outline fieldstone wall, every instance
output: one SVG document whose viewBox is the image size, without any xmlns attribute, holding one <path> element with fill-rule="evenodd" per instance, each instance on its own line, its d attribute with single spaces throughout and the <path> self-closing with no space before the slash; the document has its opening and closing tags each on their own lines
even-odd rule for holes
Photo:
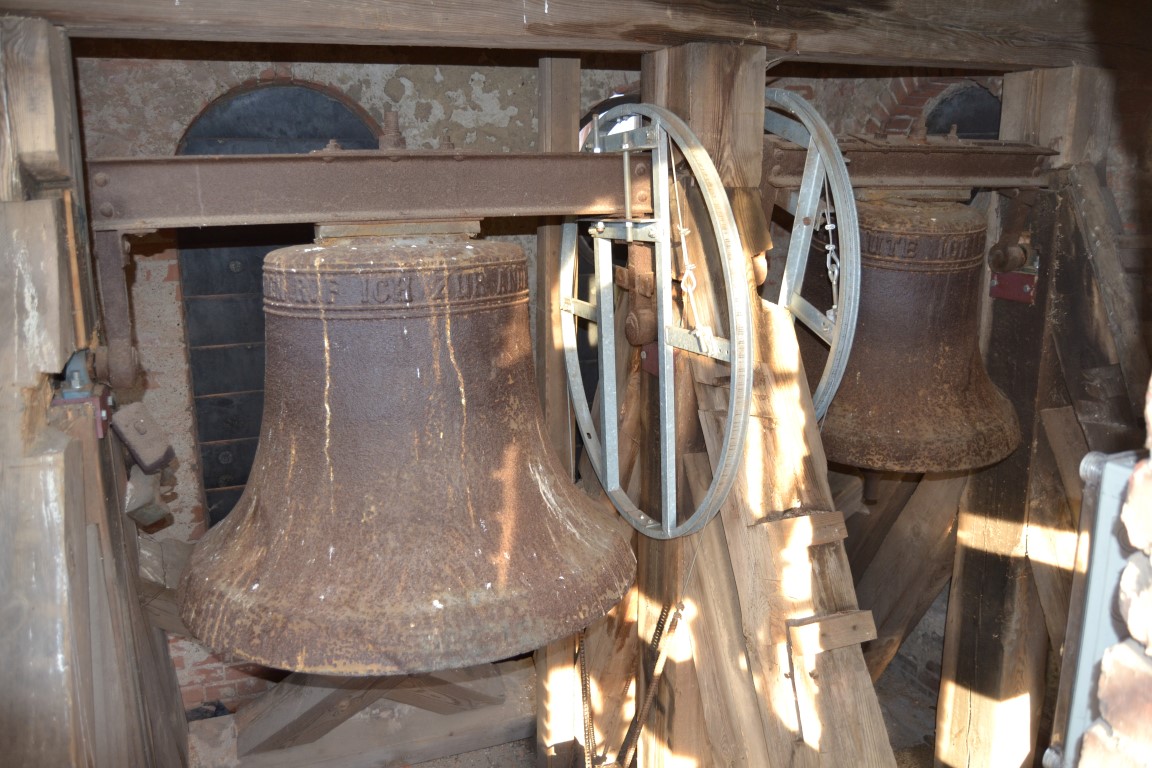
<svg viewBox="0 0 1152 768">
<path fill-rule="evenodd" d="M 1121 514 L 1121 520 L 1130 545 L 1134 550 L 1121 577 L 1117 598 L 1117 608 L 1131 636 L 1106 650 L 1101 663 L 1098 693 L 1100 717 L 1085 734 L 1078 763 L 1086 768 L 1120 768 L 1152 766 L 1152 561 L 1152 462 L 1146 459 L 1136 466 L 1129 485 L 1128 496 Z M 1146 406 L 1145 419 L 1152 419 L 1152 396 Z"/>
</svg>

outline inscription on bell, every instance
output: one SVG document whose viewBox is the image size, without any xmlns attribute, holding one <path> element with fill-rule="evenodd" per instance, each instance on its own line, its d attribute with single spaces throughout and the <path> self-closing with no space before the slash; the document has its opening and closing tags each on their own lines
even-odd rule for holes
<svg viewBox="0 0 1152 768">
<path fill-rule="evenodd" d="M 264 291 L 266 299 L 273 303 L 301 306 L 327 306 L 336 308 L 415 307 L 513 297 L 527 292 L 527 272 L 523 265 L 485 265 L 466 269 L 447 270 L 439 269 L 405 272 L 400 271 L 311 274 L 289 273 L 266 269 L 264 277 Z"/>
<path fill-rule="evenodd" d="M 906 234 L 871 230 L 861 227 L 861 249 L 866 258 L 929 261 L 963 261 L 981 258 L 985 235 L 983 231 L 935 236 L 917 233 L 914 237 Z"/>
</svg>

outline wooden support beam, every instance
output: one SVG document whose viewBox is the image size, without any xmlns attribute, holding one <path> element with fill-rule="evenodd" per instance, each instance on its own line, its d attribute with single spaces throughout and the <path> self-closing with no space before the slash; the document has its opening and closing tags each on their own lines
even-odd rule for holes
<svg viewBox="0 0 1152 768">
<path fill-rule="evenodd" d="M 1028 486 L 1027 523 L 1023 545 L 1033 575 L 1049 638 L 1050 650 L 1058 659 L 1063 652 L 1069 619 L 1070 601 L 1076 564 L 1080 493 L 1079 462 L 1088 451 L 1073 408 L 1069 406 L 1054 338 L 1049 337 L 1040 350 L 1039 383 L 1035 404 L 1037 415 Z M 1058 313 L 1053 321 L 1068 331 L 1057 297 L 1052 297 L 1051 304 Z M 1068 251 L 1064 248 L 1052 254 L 1059 268 L 1067 263 Z"/>
<path fill-rule="evenodd" d="M 479 708 L 465 709 L 446 715 L 383 698 L 312 743 L 274 751 L 254 753 L 240 757 L 225 753 L 219 755 L 223 763 L 241 768 L 375 768 L 383 766 L 404 766 L 484 748 L 530 737 L 535 727 L 534 702 L 534 670 L 531 658 L 496 663 L 506 693 L 502 703 Z M 236 715 L 190 723 L 194 740 L 209 743 L 236 744 Z"/>
<path fill-rule="evenodd" d="M 1015 105 L 1003 113 L 1000 130 L 1001 140 L 1025 142 L 1056 150 L 1058 154 L 1048 159 L 1049 167 L 1057 168 L 1086 163 L 1098 166 L 1101 171 L 1108 150 L 1114 102 L 1114 73 L 1095 67 L 1072 66 L 1058 69 L 1041 69 L 1009 73 L 1004 76 L 1003 103 Z"/>
<path fill-rule="evenodd" d="M 861 579 L 918 486 L 922 475 L 884 472 L 876 480 L 876 500 L 866 504 L 866 514 L 858 514 L 848 518 L 846 522 L 848 537 L 845 547 L 852 571 L 857 582 Z"/>
<path fill-rule="evenodd" d="M 284 749 L 312 743 L 383 697 L 444 715 L 500 704 L 505 700 L 503 686 L 494 665 L 486 664 L 471 668 L 410 676 L 402 675 L 379 677 L 337 677 L 295 672 L 236 715 L 238 756 Z"/>
<path fill-rule="evenodd" d="M 756 360 L 753 412 L 741 473 L 719 516 L 693 542 L 641 542 L 640 589 L 656 609 L 680 595 L 702 596 L 688 619 L 692 640 L 691 657 L 675 665 L 676 680 L 651 727 L 650 749 L 664 748 L 664 753 L 644 752 L 644 760 L 661 760 L 684 721 L 684 708 L 704 719 L 707 741 L 678 746 L 675 756 L 692 755 L 702 764 L 775 765 L 893 765 L 892 754 L 858 644 L 800 655 L 803 681 L 794 670 L 789 619 L 798 626 L 837 626 L 843 613 L 857 610 L 842 542 L 845 532 L 843 516 L 833 512 L 823 453 L 800 363 L 791 316 L 778 308 L 753 301 L 753 335 Z M 719 45 L 689 45 L 652 54 L 644 60 L 644 100 L 671 105 L 698 131 L 726 183 L 739 193 L 756 180 L 752 168 L 762 146 L 759 124 L 762 62 L 752 51 Z M 727 411 L 726 371 L 707 361 L 693 360 L 691 374 L 707 449 L 714 460 Z M 691 321 L 724 332 L 726 323 L 712 281 L 719 270 L 713 265 L 699 274 Z M 709 228 L 698 195 L 687 193 L 686 226 L 696 234 L 684 242 L 684 259 L 699 265 L 709 263 Z M 758 724 L 764 738 L 733 744 L 734 728 L 745 735 Z M 696 458 L 688 479 L 697 491 L 707 480 Z M 744 221 L 740 231 L 758 231 L 755 221 Z M 690 561 L 696 562 L 686 587 L 682 585 Z M 689 396 L 678 388 L 677 402 Z"/>
<path fill-rule="evenodd" d="M 688 623 L 696 663 L 702 672 L 700 676 L 702 707 L 716 765 L 755 766 L 769 761 L 775 747 L 767 743 L 770 733 L 764 726 L 741 619 L 741 608 L 723 521 L 714 518 L 693 541 L 692 556 L 703 562 L 693 572 L 686 591 L 686 599 L 692 603 L 693 615 Z M 694 501 L 703 497 L 711 480 L 712 468 L 706 453 L 685 456 L 688 469 L 687 475 Z"/>
<path fill-rule="evenodd" d="M 560 225 L 553 221 L 538 227 L 535 260 L 535 304 L 534 317 L 537 382 L 546 432 L 553 447 L 570 476 L 574 475 L 575 448 L 560 325 L 559 282 Z M 540 768 L 570 765 L 576 752 L 578 737 L 581 733 L 580 683 L 576 666 L 576 637 L 569 637 L 557 641 L 536 652 L 537 716 L 537 755 Z M 541 58 L 538 69 L 538 147 L 542 153 L 577 150 L 580 111 L 580 61 L 573 58 Z"/>
<path fill-rule="evenodd" d="M 1073 528 L 1079 527 L 1083 485 L 1079 472 L 1079 466 L 1083 458 L 1090 450 L 1073 406 L 1047 407 L 1040 412 L 1045 437 L 1052 451 L 1062 487 L 1070 508 Z"/>
<path fill-rule="evenodd" d="M 79 144 L 67 37 L 42 19 L 0 18 L 0 281 L 0 311 L 10 330 L 0 338 L 0 504 L 5 512 L 0 529 L 0 587 L 6 616 L 2 629 L 11 656 L 0 677 L 7 696 L 0 715 L 0 739 L 5 745 L 4 762 L 21 765 L 95 766 L 152 765 L 163 767 L 186 764 L 186 724 L 164 638 L 144 619 L 135 591 L 135 534 L 124 529 L 113 437 L 97 438 L 98 414 L 91 401 L 53 407 L 51 375 L 59 374 L 77 346 L 86 345 L 93 295 L 80 270 L 88 260 L 78 223 L 84 221 L 78 171 Z"/>
<path fill-rule="evenodd" d="M 858 609 L 842 541 L 843 523 L 839 516 L 825 511 L 832 503 L 824 472 L 824 455 L 802 371 L 791 315 L 775 305 L 763 304 L 755 314 L 757 355 L 768 374 L 760 394 L 772 393 L 758 408 L 774 404 L 774 411 L 753 418 L 741 473 L 721 513 L 737 586 L 751 670 L 761 702 L 761 712 L 774 764 L 889 766 L 894 763 L 880 711 L 859 647 L 850 645 L 822 652 L 813 660 L 804 654 L 805 673 L 795 670 L 788 619 L 801 625 Z M 709 446 L 715 445 L 724 416 L 722 412 L 701 413 Z"/>
<path fill-rule="evenodd" d="M 652 638 L 659 612 L 684 600 L 689 613 L 678 650 L 664 671 L 654 708 L 644 726 L 639 759 L 646 766 L 670 765 L 682 758 L 701 764 L 766 765 L 771 745 L 761 722 L 755 687 L 747 667 L 739 669 L 744 633 L 733 610 L 737 605 L 730 561 L 718 520 L 713 521 L 695 544 L 684 540 L 660 541 L 639 537 L 640 639 Z M 759 121 L 737 117 L 758 104 L 763 111 L 763 49 L 720 45 L 688 45 L 646 55 L 642 70 L 642 100 L 671 108 L 688 122 L 715 160 L 727 185 L 743 188 L 753 183 L 744 176 L 758 173 L 762 144 Z M 681 497 L 690 501 L 711 483 L 711 465 L 701 464 L 698 453 L 704 451 L 690 365 L 684 354 L 673 357 L 677 376 L 677 454 L 683 463 L 673 468 L 659 466 L 657 447 L 650 438 L 641 448 L 644 489 L 640 500 L 650 509 L 658 505 L 660 473 L 675 472 Z M 646 396 L 641 420 L 651 424 L 656 400 L 654 378 L 642 372 L 642 388 Z M 702 277 L 700 311 L 708 311 L 715 299 L 706 274 Z M 696 545 L 712 553 L 688 579 L 688 561 L 697 558 Z M 702 233 L 695 241 L 694 260 L 708 258 L 699 243 L 708 236 Z M 640 689 L 642 696 L 654 682 L 642 674 Z M 641 439 L 657 434 L 655 429 L 641 429 Z M 712 323 L 711 316 L 692 318 L 697 323 Z M 647 650 L 646 666 L 654 661 L 652 649 Z"/>
<path fill-rule="evenodd" d="M 956 533 L 956 520 L 960 495 L 967 480 L 967 475 L 929 475 L 921 481 L 857 584 L 857 594 L 861 608 L 872 611 L 877 629 L 877 638 L 864 647 L 864 655 L 872 680 L 877 680 L 895 656 L 906 637 L 916 626 L 951 577 Z"/>
<path fill-rule="evenodd" d="M 639 52 L 701 40 L 765 46 L 775 58 L 867 64 L 913 64 L 1004 69 L 1106 62 L 1115 68 L 1147 58 L 1149 47 L 1136 20 L 1145 9 L 1140 0 L 1115 0 L 1105 5 L 1084 0 L 1023 0 L 1008 4 L 985 0 L 926 6 L 917 0 L 891 0 L 885 3 L 817 4 L 795 1 L 719 4 L 695 0 L 669 5 L 651 0 L 489 0 L 481 4 L 457 2 L 433 9 L 418 0 L 394 0 L 382 8 L 317 0 L 262 0 L 238 6 L 226 0 L 201 0 L 193 5 L 158 4 L 147 0 L 4 0 L 7 11 L 42 16 L 66 27 L 72 36 L 340 44 L 406 45 Z"/>
<path fill-rule="evenodd" d="M 61 263 L 67 277 L 61 284 L 60 294 L 68 297 L 68 348 L 86 346 L 94 324 L 94 291 L 87 256 L 87 221 L 85 214 L 80 139 L 70 45 L 65 34 L 42 19 L 0 18 L 0 88 L 4 95 L 1 111 L 5 118 L 0 135 L 0 200 L 62 199 L 64 211 L 59 227 L 67 255 Z"/>
<path fill-rule="evenodd" d="M 1152 364 L 1142 338 L 1140 298 L 1133 294 L 1120 257 L 1118 219 L 1110 195 L 1101 182 L 1112 131 L 1115 73 L 1095 67 L 1074 66 L 1063 68 L 1011 73 L 1005 76 L 1001 140 L 1036 143 L 1059 151 L 1050 161 L 1053 167 L 1069 168 L 1076 236 L 1087 256 L 1069 263 L 1074 274 L 1059 278 L 1058 291 L 1069 297 L 1071 322 L 1085 318 L 1084 329 L 1093 331 L 1094 338 L 1076 334 L 1064 334 L 1059 347 L 1063 362 L 1079 369 L 1118 364 L 1127 390 L 1129 409 L 1118 417 L 1126 423 L 1138 421 Z M 1068 384 L 1075 406 L 1079 397 L 1080 381 Z M 1123 446 L 1100 446 L 1107 451 L 1121 450 Z M 1070 371 L 1078 379 L 1080 370 Z"/>
<path fill-rule="evenodd" d="M 1034 463 L 1034 439 L 1039 428 L 1038 400 L 1052 385 L 1052 366 L 1042 366 L 1042 350 L 1054 332 L 1051 284 L 1059 251 L 1058 198 L 1050 193 L 1040 196 L 1034 214 L 1031 243 L 1048 257 L 1041 260 L 1035 305 L 1000 300 L 993 303 L 986 365 L 989 375 L 1013 402 L 1021 423 L 1022 445 L 1002 462 L 973 474 L 961 499 L 956 554 L 949 604 L 937 724 L 936 759 L 938 766 L 961 767 L 1030 765 L 1036 744 L 1040 711 L 1044 701 L 1046 660 L 1049 641 L 1035 579 L 1025 551 L 1029 495 Z"/>
<path fill-rule="evenodd" d="M 1141 414 L 1152 364 L 1142 336 L 1140 297 L 1134 295 L 1120 258 L 1117 240 L 1119 233 L 1109 214 L 1110 196 L 1093 168 L 1085 164 L 1073 167 L 1070 174 L 1070 198 L 1079 236 L 1082 240 L 1102 306 L 1098 307 L 1111 334 L 1126 388 L 1131 411 L 1126 415 L 1129 423 L 1137 422 Z"/>
</svg>

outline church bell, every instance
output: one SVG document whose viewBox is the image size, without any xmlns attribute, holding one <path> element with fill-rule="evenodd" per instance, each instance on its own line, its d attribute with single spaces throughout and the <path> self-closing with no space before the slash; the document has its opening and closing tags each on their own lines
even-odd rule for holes
<svg viewBox="0 0 1152 768">
<path fill-rule="evenodd" d="M 396 235 L 330 239 L 274 251 L 265 259 L 266 391 L 259 447 L 250 481 L 233 512 L 198 543 L 181 585 L 182 615 L 191 632 L 214 649 L 270 667 L 327 674 L 385 675 L 464 667 L 527 652 L 582 629 L 615 605 L 636 575 L 627 526 L 568 481 L 543 432 L 528 328 L 526 264 L 517 246 L 452 235 Z"/>
<path fill-rule="evenodd" d="M 829 460 L 864 468 L 905 472 L 935 472 L 971 469 L 992 464 L 1008 455 L 1020 442 L 1019 424 L 1011 404 L 990 380 L 983 366 L 979 343 L 979 309 L 986 227 L 982 214 L 960 203 L 858 202 L 861 236 L 861 291 L 855 339 L 849 364 L 823 425 L 823 441 Z"/>
</svg>

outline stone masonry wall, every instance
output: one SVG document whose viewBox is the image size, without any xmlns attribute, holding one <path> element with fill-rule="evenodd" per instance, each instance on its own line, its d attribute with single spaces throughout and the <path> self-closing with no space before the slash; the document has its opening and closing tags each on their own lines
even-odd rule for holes
<svg viewBox="0 0 1152 768">
<path fill-rule="evenodd" d="M 1095 768 L 1132 768 L 1152 766 L 1152 560 L 1152 462 L 1146 459 L 1137 465 L 1130 481 L 1128 495 L 1121 514 L 1121 520 L 1129 543 L 1134 550 L 1121 576 L 1116 606 L 1131 636 L 1106 650 L 1101 663 L 1098 691 L 1100 717 L 1085 734 L 1078 765 Z M 1152 419 L 1152 396 L 1146 406 L 1146 419 Z"/>
</svg>

